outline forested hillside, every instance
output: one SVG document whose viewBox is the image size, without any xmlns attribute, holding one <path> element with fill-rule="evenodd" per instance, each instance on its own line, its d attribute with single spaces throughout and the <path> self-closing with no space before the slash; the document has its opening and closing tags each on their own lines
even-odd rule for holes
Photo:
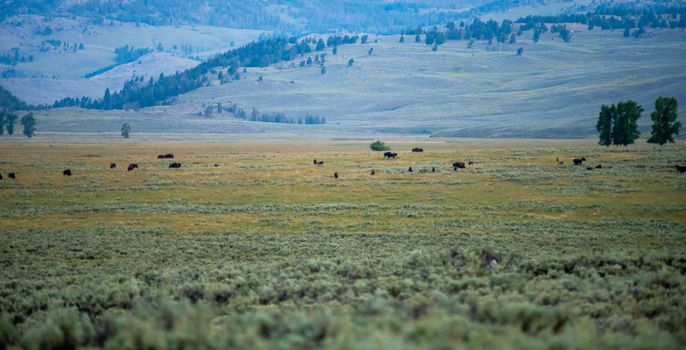
<svg viewBox="0 0 686 350">
<path fill-rule="evenodd" d="M 157 25 L 202 24 L 227 27 L 289 31 L 325 32 L 342 29 L 346 30 L 388 33 L 420 25 L 444 22 L 448 20 L 469 17 L 484 11 L 496 11 L 524 5 L 547 3 L 542 0 L 515 0 L 505 1 L 463 0 L 459 1 L 439 0 L 424 0 L 402 1 L 390 3 L 382 0 L 337 0 L 333 1 L 289 0 L 262 1 L 256 0 L 133 0 L 129 1 L 89 0 L 76 2 L 64 0 L 33 0 L 22 2 L 12 2 L 0 5 L 0 18 L 18 14 L 35 14 L 51 16 L 62 15 L 69 16 L 73 15 L 89 17 L 100 22 L 111 19 L 127 22 L 137 22 Z"/>
</svg>

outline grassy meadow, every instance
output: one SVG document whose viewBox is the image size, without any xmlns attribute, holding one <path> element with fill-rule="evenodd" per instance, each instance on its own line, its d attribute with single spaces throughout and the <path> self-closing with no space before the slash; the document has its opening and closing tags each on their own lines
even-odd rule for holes
<svg viewBox="0 0 686 350">
<path fill-rule="evenodd" d="M 397 139 L 389 142 L 400 158 L 385 161 L 381 153 L 368 151 L 369 140 L 292 141 L 277 140 L 204 142 L 160 141 L 0 142 L 0 306 L 0 348 L 56 349 L 77 347 L 122 349 L 159 348 L 459 348 L 681 348 L 686 341 L 686 174 L 678 174 L 672 165 L 686 162 L 686 144 L 600 148 L 591 140 L 457 140 Z M 182 169 L 167 169 L 172 160 L 156 160 L 157 154 L 173 152 Z M 452 171 L 453 161 L 475 162 L 464 170 Z M 571 165 L 572 159 L 583 156 L 589 160 L 582 168 Z M 127 173 L 128 163 L 138 163 L 140 168 Z M 425 153 L 408 152 L 414 146 L 424 147 Z M 312 158 L 324 161 L 324 166 L 312 166 Z M 67 167 L 74 173 L 70 178 L 61 174 Z M 6 173 L 16 172 L 17 180 L 9 180 Z M 585 170 L 600 163 L 603 169 Z"/>
</svg>

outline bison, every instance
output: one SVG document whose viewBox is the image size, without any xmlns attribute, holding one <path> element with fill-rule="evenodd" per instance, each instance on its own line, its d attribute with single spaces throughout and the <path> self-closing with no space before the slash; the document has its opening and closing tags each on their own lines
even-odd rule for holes
<svg viewBox="0 0 686 350">
<path fill-rule="evenodd" d="M 174 158 L 174 154 L 168 153 L 166 154 L 162 154 L 158 155 L 157 159 L 172 159 Z"/>
<path fill-rule="evenodd" d="M 0 180 L 3 180 L 3 177 L 1 173 L 0 176 Z"/>
<path fill-rule="evenodd" d="M 316 165 L 323 165 L 324 163 L 324 161 L 318 161 L 315 159 L 313 159 L 313 164 Z"/>
<path fill-rule="evenodd" d="M 69 169 L 67 169 L 63 171 L 63 176 L 71 176 L 72 174 L 71 170 Z"/>
<path fill-rule="evenodd" d="M 395 159 L 397 157 L 397 153 L 393 152 L 385 152 L 384 154 L 384 158 L 386 158 L 391 159 L 391 158 Z"/>
<path fill-rule="evenodd" d="M 175 162 L 170 164 L 169 165 L 169 169 L 177 169 L 181 168 L 181 164 L 177 162 Z"/>
<path fill-rule="evenodd" d="M 686 166 L 675 165 L 676 170 L 680 172 L 681 173 L 682 173 L 686 172 Z"/>
<path fill-rule="evenodd" d="M 16 179 L 16 176 L 14 172 L 10 172 L 9 174 L 8 172 L 8 177 L 11 179 Z"/>
<path fill-rule="evenodd" d="M 115 169 L 117 165 L 115 164 L 117 163 L 111 163 L 110 165 L 110 169 Z"/>
<path fill-rule="evenodd" d="M 582 165 L 584 161 L 586 161 L 585 157 L 581 157 L 583 158 L 579 158 L 573 159 L 573 161 L 574 165 L 578 166 Z"/>
<path fill-rule="evenodd" d="M 431 169 L 432 173 L 434 173 L 436 172 L 436 168 L 434 167 L 432 167 L 432 171 Z"/>
<path fill-rule="evenodd" d="M 372 176 L 376 175 L 376 173 L 374 169 L 371 170 L 371 174 Z"/>
<path fill-rule="evenodd" d="M 595 168 L 591 167 L 587 167 L 586 169 L 589 171 L 593 170 Z"/>
<path fill-rule="evenodd" d="M 598 169 L 602 169 L 602 165 L 600 164 L 599 164 L 594 168 Z"/>
<path fill-rule="evenodd" d="M 453 169 L 456 171 L 458 169 L 465 169 L 466 167 L 465 163 L 463 162 L 455 162 L 451 165 L 453 165 Z"/>
<path fill-rule="evenodd" d="M 408 172 L 411 172 L 409 173 L 413 172 L 413 168 L 411 166 L 408 168 Z"/>
<path fill-rule="evenodd" d="M 411 151 L 414 153 L 420 153 L 425 151 L 421 148 L 417 147 L 414 148 L 413 147 Z"/>
<path fill-rule="evenodd" d="M 334 174 L 334 178 L 337 179 L 339 178 L 339 175 L 336 171 Z"/>
<path fill-rule="evenodd" d="M 127 169 L 127 171 L 131 171 L 137 168 L 138 168 L 138 164 L 132 163 L 131 165 L 130 163 Z"/>
</svg>

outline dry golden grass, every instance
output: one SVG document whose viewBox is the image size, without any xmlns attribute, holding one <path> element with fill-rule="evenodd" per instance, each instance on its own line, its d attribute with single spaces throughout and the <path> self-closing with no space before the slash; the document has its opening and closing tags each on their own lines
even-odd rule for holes
<svg viewBox="0 0 686 350">
<path fill-rule="evenodd" d="M 155 142 L 151 141 L 60 143 L 0 143 L 0 173 L 17 172 L 17 181 L 5 179 L 1 182 L 0 225 L 8 230 L 23 229 L 114 227 L 156 228 L 170 232 L 267 232 L 296 233 L 321 230 L 340 232 L 443 232 L 455 218 L 471 222 L 551 220 L 610 220 L 651 218 L 686 224 L 684 177 L 672 170 L 673 163 L 684 159 L 684 145 L 673 145 L 658 149 L 648 146 L 634 146 L 628 150 L 599 148 L 590 141 L 530 140 L 464 140 L 458 141 L 396 140 L 389 143 L 400 154 L 397 160 L 384 160 L 381 153 L 369 151 L 367 140 L 299 141 L 240 141 L 223 142 Z M 590 171 L 571 165 L 571 159 L 586 155 L 589 167 L 602 163 L 603 169 Z M 182 169 L 167 169 L 170 160 L 156 160 L 156 154 L 173 152 Z M 475 161 L 465 170 L 454 172 L 449 165 L 454 161 Z M 130 172 L 125 169 L 129 163 L 138 163 L 140 168 Z M 426 152 L 416 154 L 408 151 L 415 146 L 423 147 Z M 325 161 L 324 166 L 312 166 L 312 158 Z M 75 175 L 68 177 L 62 175 L 63 169 L 71 169 Z M 117 162 L 117 169 L 109 170 L 109 162 Z M 556 165 L 556 157 L 566 162 L 564 166 Z M 341 176 L 338 180 L 332 178 L 335 171 Z M 378 172 L 376 176 L 369 175 L 372 168 Z M 411 165 L 415 173 L 406 172 Z"/>
</svg>

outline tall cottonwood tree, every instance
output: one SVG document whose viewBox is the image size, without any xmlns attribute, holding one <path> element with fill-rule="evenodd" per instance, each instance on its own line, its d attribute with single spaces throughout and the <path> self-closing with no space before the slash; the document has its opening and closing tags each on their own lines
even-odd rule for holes
<svg viewBox="0 0 686 350">
<path fill-rule="evenodd" d="M 602 105 L 597 124 L 596 128 L 599 133 L 599 144 L 605 146 L 610 146 L 612 143 L 612 134 L 613 120 L 615 113 L 616 108 L 615 108 L 614 103 L 612 106 Z"/>
<path fill-rule="evenodd" d="M 640 136 L 640 132 L 638 130 L 637 121 L 641 116 L 643 108 L 634 101 L 629 100 L 627 101 L 618 103 L 615 110 L 615 116 L 613 122 L 612 138 L 613 144 L 626 146 L 634 143 L 635 140 Z"/>
<path fill-rule="evenodd" d="M 677 111 L 678 105 L 677 100 L 673 97 L 659 97 L 655 102 L 655 110 L 651 114 L 651 119 L 653 123 L 650 137 L 647 142 L 662 145 L 666 143 L 674 143 L 673 135 L 678 135 L 682 124 L 677 119 L 678 114 Z"/>
</svg>

